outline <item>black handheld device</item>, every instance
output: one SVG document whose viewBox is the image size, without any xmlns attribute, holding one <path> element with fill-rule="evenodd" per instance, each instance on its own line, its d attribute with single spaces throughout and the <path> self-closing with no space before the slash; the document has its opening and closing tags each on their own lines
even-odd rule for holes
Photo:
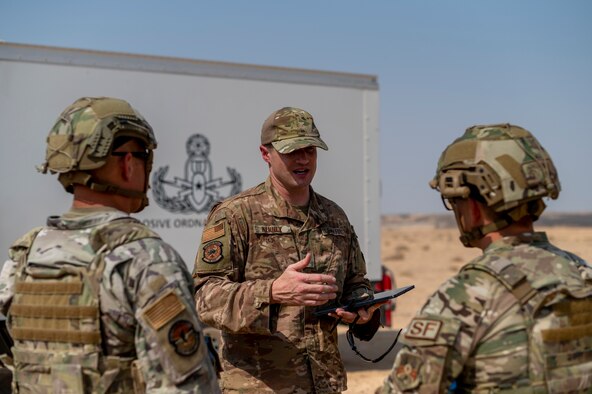
<svg viewBox="0 0 592 394">
<path fill-rule="evenodd" d="M 359 298 L 351 300 L 347 305 L 335 305 L 331 307 L 318 310 L 312 313 L 318 317 L 326 315 L 335 311 L 336 309 L 341 308 L 347 311 L 355 311 L 362 307 L 366 307 L 392 299 L 397 297 L 413 289 L 415 285 L 409 285 L 389 291 L 382 292 L 374 294 L 374 298 Z"/>
</svg>

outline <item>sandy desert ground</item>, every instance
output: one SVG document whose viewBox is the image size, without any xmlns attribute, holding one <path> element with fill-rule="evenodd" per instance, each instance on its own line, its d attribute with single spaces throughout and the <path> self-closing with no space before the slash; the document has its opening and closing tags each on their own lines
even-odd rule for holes
<svg viewBox="0 0 592 394">
<path fill-rule="evenodd" d="M 382 247 L 381 251 L 383 263 L 395 273 L 397 286 L 413 284 L 416 288 L 399 299 L 393 316 L 395 328 L 405 327 L 415 313 L 444 280 L 455 273 L 467 262 L 480 254 L 480 250 L 464 248 L 458 240 L 458 230 L 454 228 L 441 228 L 428 224 L 387 224 L 382 225 L 381 236 Z M 348 346 L 343 333 L 340 333 L 341 352 L 348 371 L 348 387 L 347 394 L 372 394 L 388 373 L 394 359 L 393 351 L 385 360 L 377 364 L 368 364 L 357 358 Z M 552 227 L 536 227 L 540 231 L 546 231 L 552 244 L 571 251 L 592 262 L 592 227 L 582 227 L 554 226 Z M 397 331 L 383 328 L 375 339 L 369 345 L 359 346 L 363 353 L 373 356 L 378 356 L 390 345 Z"/>
</svg>

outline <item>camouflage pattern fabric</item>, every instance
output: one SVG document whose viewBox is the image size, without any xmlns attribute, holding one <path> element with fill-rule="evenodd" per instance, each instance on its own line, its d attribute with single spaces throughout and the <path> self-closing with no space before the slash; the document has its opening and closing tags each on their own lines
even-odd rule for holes
<svg viewBox="0 0 592 394">
<path fill-rule="evenodd" d="M 292 107 L 285 107 L 274 112 L 267 118 L 262 127 L 261 138 L 261 145 L 272 144 L 277 151 L 282 154 L 286 154 L 305 147 L 314 146 L 328 151 L 326 143 L 320 138 L 320 134 L 310 113 L 301 109 Z"/>
<path fill-rule="evenodd" d="M 135 373 L 134 389 L 151 393 L 215 393 L 219 391 L 215 373 L 207 355 L 204 340 L 192 297 L 191 279 L 180 256 L 145 226 L 131 220 L 126 214 L 111 208 L 74 209 L 62 216 L 48 219 L 49 225 L 26 235 L 13 245 L 1 276 L 9 279 L 0 286 L 0 310 L 8 312 L 11 335 L 46 335 L 50 328 L 53 339 L 23 339 L 15 341 L 15 388 L 22 392 L 95 392 L 91 382 L 96 382 L 96 368 L 101 374 L 98 392 L 131 392 L 130 379 Z M 31 272 L 42 270 L 48 274 L 58 268 L 64 272 L 96 262 L 97 249 L 100 255 L 101 275 L 95 283 L 99 301 L 100 327 L 100 354 L 92 353 L 96 345 L 64 339 L 64 332 L 92 333 L 92 317 L 79 320 L 52 316 L 26 316 L 27 308 L 51 309 L 63 297 L 53 294 L 43 297 L 30 293 L 37 283 L 49 287 L 51 283 L 41 281 L 42 275 L 30 276 Z M 23 268 L 18 261 L 26 261 Z"/>
<path fill-rule="evenodd" d="M 403 337 L 403 348 L 397 355 L 391 373 L 378 393 L 446 393 L 453 382 L 456 386 L 455 393 L 588 393 L 592 392 L 592 298 L 592 268 L 580 258 L 551 245 L 544 233 L 526 233 L 519 236 L 507 237 L 494 242 L 485 249 L 484 254 L 463 268 L 459 274 L 445 282 L 410 323 Z M 497 269 L 502 275 L 491 275 Z"/>
<path fill-rule="evenodd" d="M 50 131 L 47 138 L 46 161 L 39 169 L 44 172 L 48 170 L 52 172 L 61 173 L 90 170 L 102 167 L 111 152 L 114 139 L 120 135 L 137 137 L 145 142 L 149 150 L 154 150 L 157 144 L 152 128 L 137 110 L 124 100 L 105 97 L 84 97 L 77 100 L 63 111 Z"/>
<path fill-rule="evenodd" d="M 329 332 L 335 320 L 328 317 L 320 319 L 313 316 L 314 308 L 307 307 L 270 304 L 271 284 L 288 266 L 304 258 L 307 252 L 311 252 L 313 257 L 308 271 L 334 275 L 337 280 L 339 302 L 344 302 L 349 298 L 371 292 L 364 261 L 356 236 L 344 212 L 333 202 L 313 192 L 307 213 L 291 206 L 274 190 L 268 177 L 266 182 L 233 197 L 213 208 L 204 230 L 195 265 L 196 302 L 200 318 L 207 324 L 222 330 L 222 383 L 223 391 L 229 393 L 334 393 L 346 390 L 346 376 L 337 345 L 337 331 Z M 370 331 L 370 338 L 378 327 L 378 320 L 374 325 L 370 323 L 356 327 Z"/>
<path fill-rule="evenodd" d="M 470 191 L 468 185 L 473 185 L 486 204 L 496 212 L 504 212 L 509 211 L 529 201 L 538 200 L 542 203 L 541 198 L 548 196 L 554 199 L 558 197 L 561 188 L 556 169 L 548 153 L 529 131 L 518 126 L 509 124 L 471 126 L 465 133 L 446 148 L 440 157 L 435 176 L 430 183 L 431 187 L 439 190 L 444 198 L 467 198 Z"/>
<path fill-rule="evenodd" d="M 142 198 L 142 203 L 137 207 L 135 212 L 142 210 L 149 202 L 147 197 L 148 181 L 153 161 L 153 152 L 157 144 L 152 128 L 137 110 L 124 100 L 106 97 L 82 97 L 66 108 L 60 115 L 48 135 L 45 162 L 36 168 L 43 173 L 58 173 L 58 179 L 67 192 L 73 193 L 75 185 L 83 185 L 95 190 L 129 197 Z M 144 142 L 146 150 L 145 182 L 143 191 L 127 189 L 94 178 L 88 170 L 93 170 L 104 166 L 113 152 L 114 142 L 120 137 L 135 138 Z"/>
</svg>

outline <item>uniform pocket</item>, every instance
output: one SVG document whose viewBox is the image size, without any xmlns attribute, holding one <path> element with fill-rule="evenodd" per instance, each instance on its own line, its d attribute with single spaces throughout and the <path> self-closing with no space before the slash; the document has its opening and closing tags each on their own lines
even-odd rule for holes
<svg viewBox="0 0 592 394">
<path fill-rule="evenodd" d="M 253 225 L 257 239 L 257 248 L 252 249 L 258 254 L 249 259 L 252 265 L 249 271 L 254 272 L 258 272 L 257 268 L 260 264 L 262 272 L 267 272 L 270 267 L 277 267 L 280 271 L 284 271 L 289 265 L 299 260 L 296 246 L 291 228 L 286 225 Z"/>
<path fill-rule="evenodd" d="M 319 230 L 313 230 L 309 236 L 309 243 L 314 261 L 315 272 L 330 274 L 337 277 L 342 269 L 347 265 L 349 249 L 345 231 L 339 228 L 325 227 Z"/>
</svg>

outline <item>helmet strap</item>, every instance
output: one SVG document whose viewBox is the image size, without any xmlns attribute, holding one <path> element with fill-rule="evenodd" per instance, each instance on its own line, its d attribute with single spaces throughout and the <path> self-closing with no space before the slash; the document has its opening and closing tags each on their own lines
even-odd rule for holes
<svg viewBox="0 0 592 394">
<path fill-rule="evenodd" d="M 141 198 L 142 202 L 141 207 L 135 212 L 138 212 L 148 205 L 148 199 L 146 195 L 146 191 L 140 191 L 127 189 L 119 187 L 119 186 L 107 183 L 102 183 L 95 181 L 89 173 L 77 171 L 60 174 L 58 178 L 67 191 L 71 193 L 73 192 L 73 185 L 77 184 L 85 186 L 94 191 L 105 193 L 115 194 L 131 198 Z"/>
<path fill-rule="evenodd" d="M 465 231 L 462 227 L 459 221 L 457 221 L 459 229 L 461 233 L 460 240 L 465 247 L 472 247 L 472 242 L 481 239 L 486 235 L 492 232 L 500 230 L 510 225 L 512 221 L 504 217 L 503 217 L 496 221 L 483 226 L 476 227 L 469 231 Z"/>
<path fill-rule="evenodd" d="M 460 240 L 465 247 L 472 247 L 471 242 L 481 239 L 486 235 L 492 232 L 501 230 L 507 227 L 511 224 L 519 221 L 525 217 L 529 216 L 536 220 L 540 217 L 546 206 L 542 199 L 538 199 L 520 205 L 506 212 L 500 213 L 497 220 L 484 226 L 477 227 L 469 231 L 465 231 L 462 227 L 461 223 L 457 214 L 457 222 L 461 235 Z"/>
<path fill-rule="evenodd" d="M 464 229 L 463 222 L 461 219 L 460 212 L 456 209 L 454 209 L 457 224 L 460 234 L 461 234 L 459 238 L 462 244 L 466 247 L 474 247 L 473 242 L 482 239 L 486 235 L 492 232 L 500 230 L 508 226 L 512 223 L 512 218 L 504 214 L 498 216 L 497 220 L 482 226 L 476 226 L 471 229 Z"/>
</svg>

